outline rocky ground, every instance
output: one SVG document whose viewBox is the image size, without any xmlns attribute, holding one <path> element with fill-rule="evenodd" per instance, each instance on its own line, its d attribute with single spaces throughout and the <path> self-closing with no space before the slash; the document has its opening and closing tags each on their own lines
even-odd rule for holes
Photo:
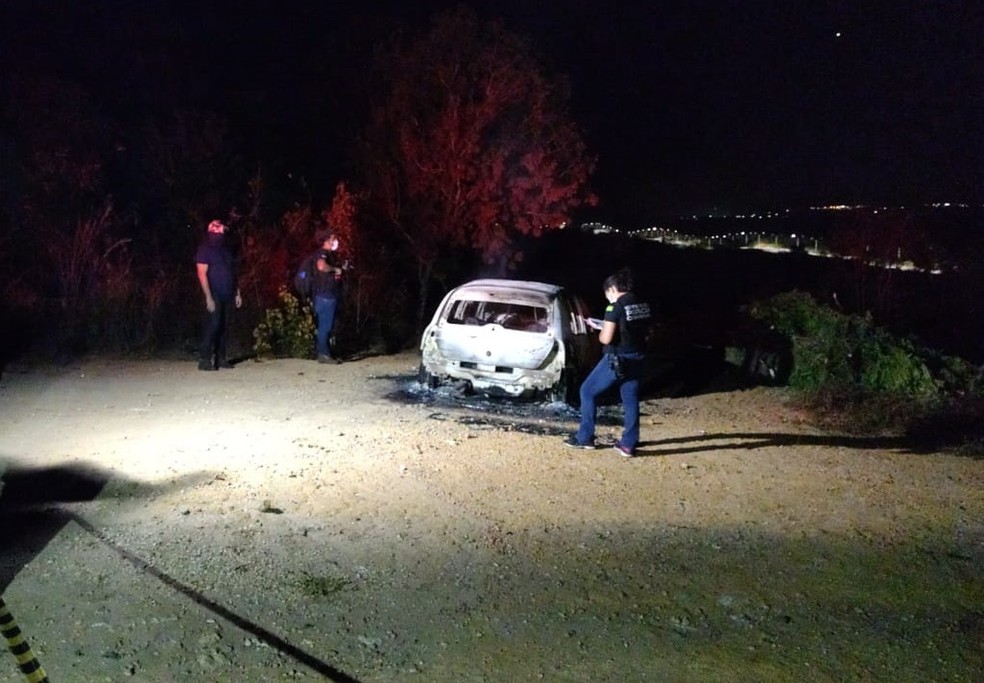
<svg viewBox="0 0 984 683">
<path fill-rule="evenodd" d="M 0 445 L 3 597 L 52 681 L 267 681 L 291 679 L 349 681 L 979 681 L 984 667 L 984 461 L 955 455 L 915 453 L 893 436 L 859 437 L 821 432 L 776 389 L 760 388 L 645 401 L 640 456 L 627 460 L 612 450 L 570 450 L 560 444 L 577 419 L 563 404 L 513 403 L 425 391 L 415 383 L 417 356 L 409 352 L 328 366 L 296 360 L 240 363 L 234 371 L 198 373 L 193 362 L 87 360 L 60 368 L 7 366 L 0 383 Z M 21 681 L 13 656 L 7 654 L 0 681 Z M 605 409 L 604 434 L 617 433 L 618 408 Z"/>
</svg>

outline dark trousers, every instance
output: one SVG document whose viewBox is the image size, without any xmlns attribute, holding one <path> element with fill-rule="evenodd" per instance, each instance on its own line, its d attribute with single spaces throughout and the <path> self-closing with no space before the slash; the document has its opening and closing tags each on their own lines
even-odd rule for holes
<svg viewBox="0 0 984 683">
<path fill-rule="evenodd" d="M 314 301 L 314 309 L 317 320 L 317 332 L 316 336 L 317 348 L 317 354 L 320 356 L 330 356 L 332 355 L 329 343 L 330 336 L 333 329 L 337 304 L 337 298 L 332 298 L 319 296 L 315 296 Z"/>
<path fill-rule="evenodd" d="M 576 438 L 579 443 L 592 443 L 595 437 L 596 407 L 598 396 L 617 383 L 624 412 L 624 425 L 620 443 L 630 449 L 634 449 L 639 442 L 640 434 L 640 420 L 639 391 L 641 372 L 644 361 L 642 354 L 626 354 L 621 356 L 625 373 L 623 378 L 618 378 L 608 355 L 603 357 L 585 379 L 580 387 L 581 419 Z"/>
<path fill-rule="evenodd" d="M 222 302 L 216 300 L 214 312 L 207 312 L 203 327 L 202 339 L 199 351 L 199 362 L 215 366 L 226 362 L 227 358 L 226 350 L 227 338 L 227 314 L 231 304 Z"/>
</svg>

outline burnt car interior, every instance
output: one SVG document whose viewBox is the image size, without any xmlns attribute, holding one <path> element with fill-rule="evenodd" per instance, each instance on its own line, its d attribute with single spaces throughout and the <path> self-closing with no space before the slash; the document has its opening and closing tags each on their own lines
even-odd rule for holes
<svg viewBox="0 0 984 683">
<path fill-rule="evenodd" d="M 544 307 L 504 302 L 460 300 L 453 307 L 448 317 L 448 323 L 463 325 L 478 325 L 497 324 L 506 329 L 542 333 L 548 330 L 548 309 Z"/>
</svg>

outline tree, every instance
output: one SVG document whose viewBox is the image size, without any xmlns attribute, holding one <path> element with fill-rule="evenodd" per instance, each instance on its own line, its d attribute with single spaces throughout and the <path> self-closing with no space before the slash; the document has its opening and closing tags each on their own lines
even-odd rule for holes
<svg viewBox="0 0 984 683">
<path fill-rule="evenodd" d="M 437 16 L 427 32 L 406 44 L 396 42 L 380 56 L 381 96 L 373 103 L 367 141 L 368 156 L 364 171 L 374 213 L 403 240 L 416 265 L 419 292 L 417 320 L 418 329 L 424 317 L 429 285 L 438 261 L 456 249 L 472 250 L 501 272 L 513 266 L 522 257 L 515 248 L 515 238 L 562 227 L 578 207 L 596 202 L 586 183 L 595 164 L 576 126 L 567 116 L 567 87 L 563 81 L 549 79 L 524 39 L 506 30 L 500 22 L 481 22 L 472 10 L 461 7 Z"/>
<path fill-rule="evenodd" d="M 346 262 L 351 262 L 359 251 L 366 246 L 359 228 L 358 218 L 360 198 L 351 192 L 345 182 L 339 182 L 336 186 L 335 193 L 330 207 L 323 211 L 321 217 L 321 223 L 332 231 L 340 240 L 339 256 Z"/>
<path fill-rule="evenodd" d="M 16 240 L 20 258 L 13 254 L 9 261 L 18 268 L 10 280 L 25 284 L 10 290 L 15 298 L 41 308 L 49 320 L 56 319 L 59 323 L 47 331 L 63 351 L 77 351 L 96 342 L 104 343 L 123 327 L 131 294 L 125 285 L 133 267 L 128 238 L 122 236 L 131 219 L 116 212 L 107 170 L 113 163 L 118 126 L 101 112 L 85 88 L 51 77 L 24 75 L 12 84 L 10 118 L 18 152 L 13 171 L 19 178 L 19 203 L 12 215 L 9 232 Z"/>
</svg>

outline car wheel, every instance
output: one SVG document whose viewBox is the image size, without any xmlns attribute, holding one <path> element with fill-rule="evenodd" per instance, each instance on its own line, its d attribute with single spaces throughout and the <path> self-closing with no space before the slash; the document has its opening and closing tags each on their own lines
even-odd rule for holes
<svg viewBox="0 0 984 683">
<path fill-rule="evenodd" d="M 561 373 L 559 380 L 547 391 L 547 397 L 550 402 L 562 402 L 575 407 L 579 404 L 579 387 L 574 374 L 570 369 L 564 369 Z"/>
<path fill-rule="evenodd" d="M 436 389 L 440 383 L 439 379 L 435 376 L 427 371 L 422 362 L 418 370 L 418 380 L 420 384 L 430 389 Z"/>
</svg>

